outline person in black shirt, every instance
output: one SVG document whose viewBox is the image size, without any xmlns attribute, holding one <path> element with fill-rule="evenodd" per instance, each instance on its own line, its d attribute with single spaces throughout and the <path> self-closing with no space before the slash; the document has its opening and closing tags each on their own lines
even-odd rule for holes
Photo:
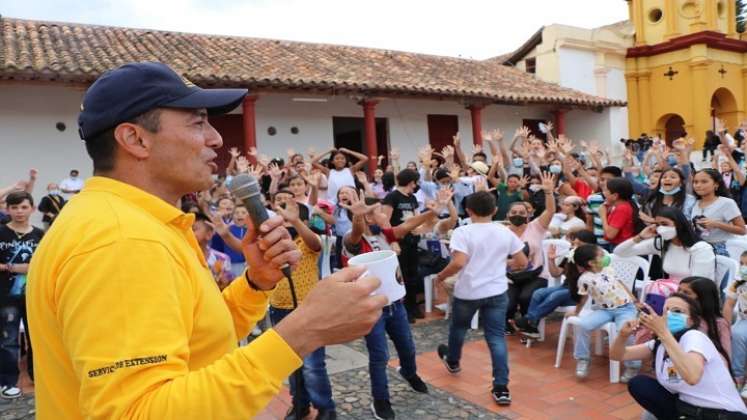
<svg viewBox="0 0 747 420">
<path fill-rule="evenodd" d="M 19 318 L 23 319 L 28 348 L 28 369 L 29 375 L 33 381 L 33 366 L 28 323 L 25 314 L 25 297 L 26 275 L 32 256 L 43 236 L 42 230 L 30 224 L 30 216 L 34 209 L 32 196 L 24 191 L 9 193 L 6 200 L 11 221 L 5 225 L 0 226 L 0 330 L 2 334 L 0 341 L 0 398 L 14 398 L 22 396 L 17 384 L 19 375 L 18 367 L 19 355 Z"/>
<path fill-rule="evenodd" d="M 66 203 L 66 201 L 62 195 L 57 183 L 50 183 L 47 187 L 48 194 L 42 198 L 37 209 L 43 213 L 43 220 L 45 231 L 50 227 L 54 220 L 59 214 L 61 210 Z"/>
<path fill-rule="evenodd" d="M 411 169 L 404 169 L 397 174 L 397 187 L 384 198 L 382 211 L 388 215 L 392 226 L 398 226 L 409 218 L 418 214 L 418 202 L 414 195 L 418 190 L 419 173 Z M 414 322 L 414 318 L 424 318 L 423 312 L 419 310 L 416 297 L 423 287 L 418 275 L 417 262 L 419 236 L 408 234 L 399 241 L 400 250 L 399 263 L 405 282 L 406 291 L 405 304 L 410 322 Z"/>
</svg>

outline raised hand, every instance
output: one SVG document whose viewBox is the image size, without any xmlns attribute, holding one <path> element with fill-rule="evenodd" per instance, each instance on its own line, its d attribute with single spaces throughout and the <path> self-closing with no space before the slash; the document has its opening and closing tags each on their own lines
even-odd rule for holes
<svg viewBox="0 0 747 420">
<path fill-rule="evenodd" d="M 248 150 L 248 155 L 256 158 L 258 155 L 258 151 L 256 147 L 250 147 L 249 152 Z"/>
<path fill-rule="evenodd" d="M 530 182 L 530 178 L 526 175 L 523 175 L 520 181 L 520 187 L 521 189 L 525 189 Z"/>
<path fill-rule="evenodd" d="M 363 171 L 357 171 L 355 174 L 355 175 L 357 179 L 361 184 L 365 185 L 369 183 L 366 173 Z"/>
<path fill-rule="evenodd" d="M 418 156 L 423 165 L 430 165 L 432 159 L 432 155 L 433 151 L 430 145 L 427 145 L 422 148 L 418 151 Z"/>
<path fill-rule="evenodd" d="M 632 319 L 625 322 L 622 327 L 618 333 L 624 337 L 628 337 L 630 336 L 638 329 L 639 325 L 639 321 L 636 319 Z"/>
<path fill-rule="evenodd" d="M 251 166 L 248 159 L 247 158 L 243 156 L 239 156 L 236 160 L 236 164 L 237 170 L 240 173 L 248 173 L 249 171 L 250 166 Z"/>
<path fill-rule="evenodd" d="M 437 193 L 436 202 L 441 209 L 446 208 L 451 201 L 454 194 L 453 190 L 450 188 L 448 189 L 440 189 Z"/>
<path fill-rule="evenodd" d="M 282 176 L 282 172 L 280 168 L 277 164 L 273 163 L 274 164 L 270 164 L 268 169 L 269 171 L 270 176 L 274 178 L 278 178 Z"/>
<path fill-rule="evenodd" d="M 475 145 L 473 145 L 473 154 L 483 153 L 483 149 L 481 145 L 477 144 Z"/>
<path fill-rule="evenodd" d="M 297 154 L 295 150 L 292 148 L 288 148 L 286 152 L 288 157 L 292 157 Z"/>
<path fill-rule="evenodd" d="M 725 122 L 721 119 L 720 118 L 716 118 L 714 124 L 715 124 L 715 128 L 717 133 L 720 134 L 726 131 L 727 129 Z"/>
<path fill-rule="evenodd" d="M 349 211 L 355 216 L 364 216 L 369 213 L 377 209 L 381 204 L 376 204 L 368 207 L 365 203 L 365 197 L 363 192 L 360 192 L 359 195 L 353 194 L 350 195 L 350 204 L 340 203 L 340 206 Z"/>
<path fill-rule="evenodd" d="M 312 160 L 316 158 L 317 154 L 316 150 L 314 147 L 310 147 L 307 149 L 307 153 L 310 159 Z"/>
<path fill-rule="evenodd" d="M 501 129 L 499 128 L 497 128 L 492 131 L 491 136 L 493 141 L 500 142 L 504 139 L 504 135 Z"/>
<path fill-rule="evenodd" d="M 36 179 L 38 174 L 38 170 L 34 168 L 31 168 L 29 171 L 29 179 L 35 180 Z"/>
<path fill-rule="evenodd" d="M 284 202 L 285 206 L 276 206 L 275 209 L 276 213 L 283 217 L 284 220 L 289 223 L 293 223 L 299 220 L 299 205 L 295 200 L 291 199 Z"/>
<path fill-rule="evenodd" d="M 541 174 L 542 188 L 543 189 L 545 193 L 551 193 L 554 191 L 555 183 L 555 179 L 554 175 L 548 172 L 542 172 Z"/>
<path fill-rule="evenodd" d="M 546 121 L 545 124 L 548 132 L 551 132 L 554 127 L 553 123 L 550 121 Z"/>
<path fill-rule="evenodd" d="M 552 260 L 556 258 L 557 256 L 557 249 L 556 245 L 549 245 L 547 252 L 547 258 L 550 260 Z"/>
<path fill-rule="evenodd" d="M 639 237 L 643 239 L 647 239 L 655 237 L 657 234 L 657 230 L 656 232 L 657 226 L 654 224 L 650 225 L 649 225 L 645 228 L 639 233 Z"/>
<path fill-rule="evenodd" d="M 459 132 L 458 132 L 452 137 L 454 148 L 458 148 L 460 147 L 461 141 Z"/>
<path fill-rule="evenodd" d="M 454 156 L 455 151 L 453 146 L 449 145 L 448 145 L 443 148 L 441 153 L 444 158 L 444 159 L 448 159 Z"/>
<path fill-rule="evenodd" d="M 240 153 L 237 147 L 233 147 L 229 149 L 229 153 L 232 158 L 235 159 L 239 157 Z"/>
</svg>

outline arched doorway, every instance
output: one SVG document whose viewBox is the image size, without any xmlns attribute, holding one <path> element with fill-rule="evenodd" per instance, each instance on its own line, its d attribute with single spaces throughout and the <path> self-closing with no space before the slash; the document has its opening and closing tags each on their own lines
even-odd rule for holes
<svg viewBox="0 0 747 420">
<path fill-rule="evenodd" d="M 737 104 L 734 96 L 727 88 L 719 88 L 714 93 L 711 100 L 711 115 L 714 119 L 718 118 L 724 121 L 727 127 L 730 131 L 734 131 L 739 124 Z M 712 120 L 711 128 L 715 128 L 715 124 Z"/>
<path fill-rule="evenodd" d="M 657 132 L 661 134 L 662 133 L 667 145 L 671 147 L 673 141 L 679 138 L 684 137 L 687 135 L 684 127 L 685 125 L 684 119 L 678 114 L 667 114 L 660 118 L 657 124 Z"/>
</svg>

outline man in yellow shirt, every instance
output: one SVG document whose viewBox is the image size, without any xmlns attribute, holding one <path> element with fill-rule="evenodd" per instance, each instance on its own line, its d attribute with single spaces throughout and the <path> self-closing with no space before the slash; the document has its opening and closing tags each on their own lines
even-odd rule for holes
<svg viewBox="0 0 747 420">
<path fill-rule="evenodd" d="M 378 279 L 368 278 L 353 282 L 364 270 L 345 270 L 320 283 L 293 313 L 249 345 L 238 349 L 236 344 L 266 312 L 269 292 L 283 277 L 280 266 L 297 264 L 301 256 L 279 217 L 268 219 L 257 232 L 250 227 L 242 246 L 250 268 L 221 293 L 212 278 L 191 228 L 195 216 L 182 213 L 175 205 L 182 195 L 209 188 L 217 149 L 222 146 L 222 138 L 208 122 L 208 114 L 226 113 L 241 103 L 246 90 L 203 90 L 193 85 L 162 63 L 130 63 L 104 74 L 86 91 L 79 118 L 79 132 L 93 161 L 95 175 L 67 205 L 41 243 L 30 268 L 27 291 L 29 321 L 35 353 L 37 418 L 42 419 L 116 419 L 123 418 L 184 419 L 248 419 L 261 411 L 279 390 L 283 379 L 300 366 L 302 358 L 323 345 L 345 342 L 367 333 L 378 318 L 386 298 L 369 294 L 378 287 Z"/>
</svg>

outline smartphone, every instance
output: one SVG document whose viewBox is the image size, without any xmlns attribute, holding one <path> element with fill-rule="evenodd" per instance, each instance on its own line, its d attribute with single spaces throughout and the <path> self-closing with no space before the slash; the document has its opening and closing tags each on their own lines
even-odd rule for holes
<svg viewBox="0 0 747 420">
<path fill-rule="evenodd" d="M 645 302 L 647 304 L 660 316 L 663 314 L 663 309 L 666 298 L 658 294 L 650 293 L 646 295 Z M 648 310 L 645 307 L 644 310 Z"/>
</svg>

